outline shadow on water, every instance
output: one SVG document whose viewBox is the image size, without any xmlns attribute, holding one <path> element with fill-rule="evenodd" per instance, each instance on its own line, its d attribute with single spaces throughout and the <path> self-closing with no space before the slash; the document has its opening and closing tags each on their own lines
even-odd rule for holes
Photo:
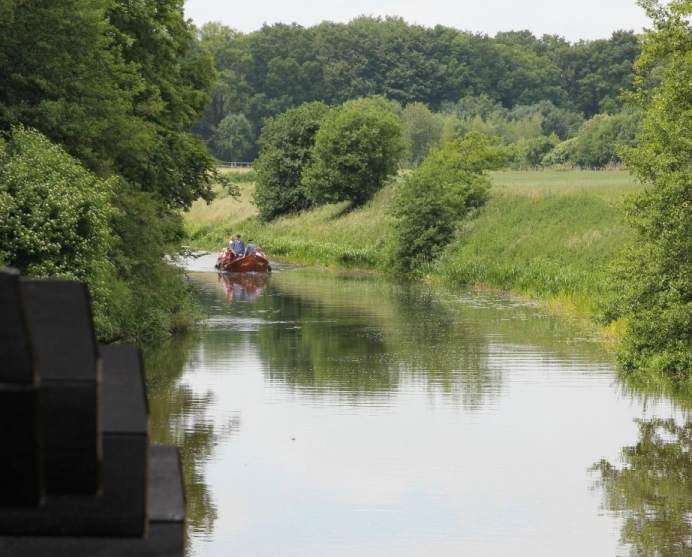
<svg viewBox="0 0 692 557">
<path fill-rule="evenodd" d="M 639 437 L 637 444 L 623 448 L 619 466 L 603 460 L 592 468 L 601 476 L 594 487 L 603 491 L 605 509 L 621 516 L 624 520 L 621 532 L 621 542 L 629 547 L 632 557 L 684 557 L 692 555 L 692 422 L 680 425 L 673 420 L 652 419 L 638 421 Z"/>
</svg>

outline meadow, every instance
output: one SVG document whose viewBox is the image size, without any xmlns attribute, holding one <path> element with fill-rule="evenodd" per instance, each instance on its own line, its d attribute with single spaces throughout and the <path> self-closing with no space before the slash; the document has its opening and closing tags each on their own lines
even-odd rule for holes
<svg viewBox="0 0 692 557">
<path fill-rule="evenodd" d="M 545 301 L 563 309 L 582 314 L 591 314 L 606 291 L 607 268 L 629 239 L 631 232 L 624 222 L 623 204 L 627 196 L 640 188 L 626 171 L 615 169 L 598 171 L 552 170 L 499 171 L 492 174 L 493 186 L 489 203 L 463 226 L 456 241 L 446 249 L 442 257 L 426 271 L 429 278 L 455 285 L 474 285 L 501 289 Z M 345 203 L 324 206 L 263 224 L 257 218 L 252 199 L 254 184 L 235 171 L 241 195 L 238 200 L 222 193 L 209 205 L 198 201 L 185 216 L 189 244 L 196 249 L 219 250 L 232 233 L 241 233 L 247 239 L 254 239 L 272 258 L 312 265 L 383 270 L 387 233 L 387 209 L 395 186 L 391 184 L 378 193 L 373 200 L 363 207 L 353 210 Z"/>
</svg>

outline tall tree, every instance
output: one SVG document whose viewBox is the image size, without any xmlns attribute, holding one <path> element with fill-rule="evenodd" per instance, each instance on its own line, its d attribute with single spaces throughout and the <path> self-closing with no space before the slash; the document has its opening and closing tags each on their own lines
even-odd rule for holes
<svg viewBox="0 0 692 557">
<path fill-rule="evenodd" d="M 302 184 L 308 198 L 317 204 L 344 201 L 349 201 L 355 206 L 365 203 L 384 185 L 386 179 L 395 173 L 404 152 L 404 144 L 402 138 L 402 127 L 397 105 L 381 97 L 372 97 L 347 102 L 340 107 L 329 112 L 317 132 L 311 163 L 303 175 Z"/>
<path fill-rule="evenodd" d="M 311 205 L 302 186 L 303 173 L 312 161 L 315 138 L 329 109 L 325 104 L 317 102 L 307 103 L 268 120 L 260 138 L 260 155 L 255 167 L 257 171 L 257 178 L 255 200 L 262 220 L 269 220 L 279 215 L 304 209 Z"/>
<path fill-rule="evenodd" d="M 692 368 L 692 47 L 692 0 L 673 0 L 666 5 L 656 0 L 640 0 L 652 20 L 655 28 L 645 34 L 643 52 L 637 63 L 636 91 L 631 99 L 645 111 L 637 146 L 626 152 L 627 163 L 636 176 L 646 185 L 645 191 L 634 199 L 628 210 L 628 217 L 637 234 L 635 243 L 627 254 L 618 275 L 621 297 L 618 307 L 619 313 L 627 319 L 627 332 L 621 358 L 626 370 L 652 370 L 662 372 L 679 381 L 689 381 Z"/>
</svg>

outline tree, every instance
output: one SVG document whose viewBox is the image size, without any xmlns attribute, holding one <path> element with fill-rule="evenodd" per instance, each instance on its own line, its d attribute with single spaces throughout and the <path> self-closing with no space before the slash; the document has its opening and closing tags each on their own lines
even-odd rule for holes
<svg viewBox="0 0 692 557">
<path fill-rule="evenodd" d="M 100 179 L 86 169 L 75 159 L 35 130 L 19 127 L 13 129 L 7 144 L 0 148 L 0 262 L 17 268 L 24 274 L 36 276 L 58 276 L 82 280 L 89 286 L 94 303 L 95 321 L 100 334 L 113 328 L 106 310 L 111 294 L 110 280 L 114 269 L 108 258 L 114 240 L 108 222 L 115 215 L 111 202 L 114 192 L 114 179 Z"/>
<path fill-rule="evenodd" d="M 386 179 L 394 173 L 404 152 L 401 121 L 395 105 L 381 97 L 372 97 L 348 102 L 328 114 L 317 133 L 312 161 L 305 174 L 302 183 L 308 197 L 316 204 L 343 201 L 349 201 L 355 206 L 363 204 L 382 188 Z"/>
<path fill-rule="evenodd" d="M 394 272 L 404 275 L 412 275 L 420 272 L 424 265 L 432 261 L 453 238 L 459 224 L 470 211 L 483 205 L 487 201 L 490 184 L 486 171 L 498 167 L 505 162 L 506 154 L 503 149 L 497 148 L 483 135 L 472 133 L 461 139 L 452 139 L 434 149 L 413 174 L 402 180 L 398 187 L 392 210 L 393 223 L 391 239 L 390 266 Z"/>
<path fill-rule="evenodd" d="M 242 114 L 228 114 L 219 124 L 212 139 L 213 152 L 224 161 L 248 161 L 254 145 L 254 133 L 251 125 L 247 118 Z"/>
<path fill-rule="evenodd" d="M 199 119 L 210 100 L 210 92 L 215 78 L 212 57 L 195 42 L 194 27 L 183 16 L 183 0 L 148 0 L 137 2 L 126 0 L 110 0 L 106 18 L 112 25 L 117 47 L 113 49 L 122 53 L 124 60 L 136 69 L 142 84 L 135 98 L 134 112 L 137 117 L 138 132 L 135 142 L 129 143 L 123 158 L 116 161 L 116 169 L 126 179 L 139 185 L 142 190 L 155 193 L 172 208 L 186 209 L 199 197 L 209 200 L 213 197 L 211 186 L 214 176 L 214 162 L 202 141 L 191 132 L 193 124 Z"/>
<path fill-rule="evenodd" d="M 577 135 L 572 154 L 574 163 L 582 167 L 591 168 L 601 168 L 609 164 L 621 162 L 620 153 L 623 147 L 630 146 L 634 143 L 639 124 L 640 116 L 639 111 L 624 111 L 617 114 L 600 114 L 585 122 Z"/>
<path fill-rule="evenodd" d="M 626 150 L 625 159 L 632 172 L 646 185 L 646 190 L 632 200 L 627 212 L 628 219 L 636 232 L 636 240 L 624 256 L 615 277 L 618 297 L 610 317 L 625 317 L 627 328 L 620 360 L 626 372 L 649 371 L 662 373 L 679 383 L 689 381 L 692 362 L 692 28 L 690 21 L 692 6 L 691 0 L 674 0 L 666 5 L 653 0 L 641 0 L 641 4 L 653 20 L 654 29 L 645 34 L 642 54 L 636 65 L 636 89 L 630 100 L 645 111 L 636 146 Z"/>
<path fill-rule="evenodd" d="M 481 102 L 461 107 L 494 111 L 493 104 L 505 109 L 545 101 L 559 108 L 592 116 L 600 111 L 614 112 L 620 109 L 620 93 L 631 86 L 633 62 L 639 51 L 638 37 L 632 32 L 618 31 L 607 40 L 583 41 L 573 44 L 557 36 L 534 37 L 529 31 L 499 33 L 493 38 L 441 26 L 430 28 L 408 24 L 400 18 L 359 17 L 346 24 L 325 22 L 313 27 L 280 24 L 264 26 L 259 30 L 246 35 L 215 24 L 207 24 L 200 33 L 202 44 L 212 52 L 220 80 L 214 91 L 214 100 L 197 128 L 207 141 L 223 117 L 230 112 L 245 114 L 257 133 L 265 119 L 308 101 L 318 100 L 334 105 L 358 98 L 379 94 L 405 105 L 421 102 L 434 111 L 445 110 L 461 99 L 469 98 Z M 563 128 L 543 130 L 544 135 L 555 133 L 565 139 Z M 462 118 L 485 115 L 459 113 Z"/>
<path fill-rule="evenodd" d="M 146 136 L 138 126 L 133 107 L 144 86 L 135 66 L 124 59 L 113 39 L 114 30 L 106 18 L 106 2 L 83 0 L 38 0 L 34 2 L 14 2 L 10 8 L 12 17 L 0 18 L 0 128 L 6 132 L 18 124 L 34 127 L 79 159 L 91 170 L 104 174 L 115 170 L 119 159 L 124 158 L 129 146 L 135 145 Z"/>
<path fill-rule="evenodd" d="M 5 0 L 0 7 L 0 134 L 10 134 L 13 127 L 23 125 L 36 129 L 100 177 L 120 176 L 114 183 L 113 204 L 116 208 L 109 224 L 115 233 L 110 258 L 113 263 L 112 284 L 120 299 L 109 308 L 109 317 L 117 326 L 105 338 L 126 337 L 138 340 L 164 335 L 187 318 L 180 310 L 190 299 L 180 273 L 162 262 L 163 254 L 180 241 L 182 229 L 178 212 L 200 197 L 211 199 L 215 165 L 204 144 L 190 129 L 204 110 L 215 74 L 209 54 L 196 43 L 192 25 L 183 18 L 183 0 L 38 0 L 30 2 Z"/>
<path fill-rule="evenodd" d="M 304 171 L 312 161 L 315 138 L 325 117 L 330 109 L 323 103 L 315 102 L 305 104 L 268 120 L 263 129 L 260 139 L 260 155 L 255 165 L 257 176 L 255 199 L 261 219 L 266 221 L 285 213 L 299 211 L 308 207 L 310 203 L 301 184 Z"/>
<path fill-rule="evenodd" d="M 402 114 L 403 120 L 403 134 L 409 148 L 410 152 L 409 158 L 412 164 L 417 165 L 425 158 L 432 147 L 440 141 L 442 135 L 443 121 L 442 117 L 431 112 L 427 106 L 421 103 L 412 103 L 405 107 Z"/>
<path fill-rule="evenodd" d="M 558 137 L 554 135 L 550 137 L 542 136 L 527 138 L 521 138 L 514 146 L 514 151 L 513 164 L 520 168 L 530 168 L 540 166 L 543 160 L 559 142 Z"/>
</svg>

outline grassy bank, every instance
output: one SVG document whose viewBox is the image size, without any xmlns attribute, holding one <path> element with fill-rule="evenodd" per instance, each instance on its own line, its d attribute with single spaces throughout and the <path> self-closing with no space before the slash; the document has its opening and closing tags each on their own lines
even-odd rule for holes
<svg viewBox="0 0 692 557">
<path fill-rule="evenodd" d="M 622 221 L 622 203 L 626 196 L 638 189 L 627 172 L 619 170 L 599 171 L 547 171 L 506 171 L 494 173 L 492 197 L 487 206 L 472 220 L 468 222 L 457 240 L 430 271 L 431 275 L 454 284 L 478 284 L 504 289 L 550 302 L 580 313 L 589 313 L 603 291 L 606 268 L 631 234 Z M 196 204 L 185 218 L 190 244 L 197 248 L 217 250 L 233 231 L 256 240 L 271 256 L 302 263 L 344 267 L 377 268 L 381 265 L 387 228 L 386 210 L 392 195 L 391 187 L 382 191 L 365 207 L 349 211 L 346 204 L 329 205 L 295 216 L 281 218 L 266 225 L 257 221 L 251 200 L 253 188 L 252 183 L 242 183 L 240 200 L 222 196 L 210 205 Z"/>
<path fill-rule="evenodd" d="M 630 237 L 631 231 L 623 222 L 622 203 L 626 195 L 637 188 L 625 175 L 582 175 L 571 173 L 570 180 L 560 183 L 564 176 L 539 176 L 535 188 L 525 182 L 531 178 L 522 172 L 515 176 L 508 174 L 495 177 L 498 183 L 492 201 L 476 218 L 467 223 L 460 237 L 446 252 L 434 271 L 456 284 L 481 284 L 513 291 L 532 297 L 554 302 L 580 313 L 590 313 L 598 299 L 604 294 L 607 268 Z"/>
<path fill-rule="evenodd" d="M 198 201 L 186 215 L 185 222 L 190 245 L 197 249 L 218 250 L 224 245 L 231 233 L 241 233 L 245 239 L 254 239 L 271 257 L 299 263 L 341 267 L 375 268 L 381 259 L 384 242 L 386 211 L 392 192 L 390 187 L 380 192 L 366 206 L 349 212 L 347 203 L 328 205 L 294 216 L 279 218 L 266 225 L 258 221 L 252 199 L 255 184 L 238 182 L 241 194 L 237 201 L 223 193 L 210 205 Z"/>
</svg>

